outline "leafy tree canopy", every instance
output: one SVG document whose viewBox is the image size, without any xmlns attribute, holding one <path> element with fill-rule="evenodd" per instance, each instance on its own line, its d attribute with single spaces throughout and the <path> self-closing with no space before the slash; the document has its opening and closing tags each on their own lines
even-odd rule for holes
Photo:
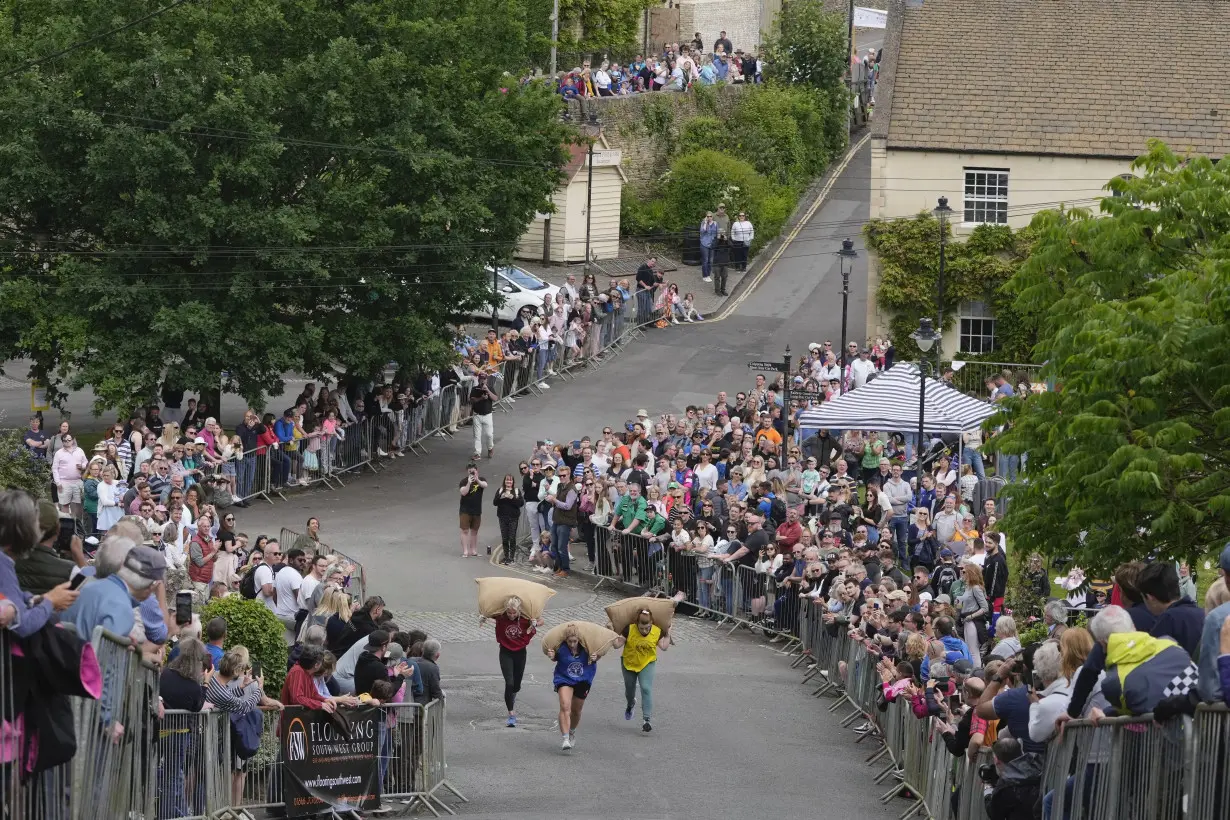
<svg viewBox="0 0 1230 820">
<path fill-rule="evenodd" d="M 794 0 L 785 4 L 777 16 L 772 31 L 762 44 L 767 81 L 807 85 L 824 92 L 843 87 L 843 80 L 848 68 L 847 39 L 848 35 L 845 14 L 825 10 L 822 0 Z"/>
<path fill-rule="evenodd" d="M 439 364 L 451 355 L 449 324 L 482 305 L 489 291 L 483 265 L 509 255 L 527 223 L 556 187 L 566 136 L 550 89 L 514 82 L 526 59 L 525 13 L 519 0 L 367 0 L 218 0 L 190 3 L 0 82 L 0 251 L 6 271 L 0 286 L 0 351 L 33 360 L 32 375 L 59 393 L 90 383 L 98 397 L 96 411 L 140 403 L 167 382 L 191 390 L 217 386 L 220 371 L 230 372 L 228 388 L 258 407 L 286 372 L 374 374 L 390 359 L 407 366 Z M 151 11 L 139 0 L 3 3 L 0 31 L 0 71 L 49 55 Z"/>
<path fill-rule="evenodd" d="M 1036 356 L 1049 362 L 1043 370 L 1056 390 L 1007 404 L 1005 415 L 1013 426 L 990 446 L 1007 453 L 1029 453 L 1022 479 L 1009 488 L 1013 499 L 1003 523 L 1018 549 L 1073 554 L 1086 568 L 1106 570 L 1123 561 L 1157 554 L 1194 561 L 1224 546 L 1230 533 L 1230 268 L 1230 159 L 1214 164 L 1205 157 L 1181 158 L 1158 142 L 1134 164 L 1141 177 L 1111 181 L 1118 196 L 1103 199 L 1100 219 L 1085 211 L 1044 212 L 1032 221 L 1039 238 L 1032 254 L 1008 284 L 1021 315 L 1036 319 L 1040 333 Z"/>
</svg>

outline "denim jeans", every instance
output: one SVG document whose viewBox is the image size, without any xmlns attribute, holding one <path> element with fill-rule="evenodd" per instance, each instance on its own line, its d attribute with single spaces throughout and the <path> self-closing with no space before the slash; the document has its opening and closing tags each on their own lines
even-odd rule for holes
<svg viewBox="0 0 1230 820">
<path fill-rule="evenodd" d="M 701 245 L 700 248 L 702 276 L 705 278 L 710 278 L 714 254 L 714 248 Z"/>
<path fill-rule="evenodd" d="M 979 450 L 968 448 L 962 449 L 962 464 L 970 464 L 980 481 L 986 478 L 985 470 L 982 456 Z"/>
<path fill-rule="evenodd" d="M 1020 471 L 1021 463 L 1021 457 L 1017 455 L 1002 454 L 1000 457 L 1000 475 L 1007 481 L 1014 481 Z"/>
<path fill-rule="evenodd" d="M 891 520 L 891 527 L 895 543 L 895 549 L 901 566 L 908 566 L 909 550 L 908 540 L 909 524 L 909 515 L 894 515 Z"/>
<path fill-rule="evenodd" d="M 703 609 L 712 609 L 711 584 L 715 574 L 715 566 L 698 568 L 697 590 L 698 604 Z"/>
<path fill-rule="evenodd" d="M 557 523 L 552 525 L 552 551 L 556 559 L 558 569 L 565 571 L 570 570 L 570 561 L 568 549 L 572 528 L 570 524 Z"/>
<path fill-rule="evenodd" d="M 237 463 L 237 486 L 240 498 L 245 498 L 252 494 L 256 468 L 256 457 L 253 453 L 245 456 Z"/>
<path fill-rule="evenodd" d="M 537 349 L 536 356 L 536 380 L 541 381 L 545 372 L 549 357 L 549 348 L 545 343 Z"/>
</svg>

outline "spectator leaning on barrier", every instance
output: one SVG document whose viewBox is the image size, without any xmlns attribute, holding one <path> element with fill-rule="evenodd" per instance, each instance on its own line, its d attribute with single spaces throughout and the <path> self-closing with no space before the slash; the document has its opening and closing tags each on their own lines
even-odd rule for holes
<svg viewBox="0 0 1230 820">
<path fill-rule="evenodd" d="M 1117 714 L 1139 715 L 1151 712 L 1161 700 L 1186 695 L 1197 683 L 1198 671 L 1187 652 L 1174 641 L 1135 631 L 1130 615 L 1120 607 L 1112 605 L 1098 612 L 1090 623 L 1090 631 L 1097 642 L 1105 649 L 1107 669 L 1101 692 Z"/>
<path fill-rule="evenodd" d="M 1038 756 L 1026 753 L 1022 744 L 1015 738 L 999 738 L 992 746 L 995 774 L 989 778 L 982 771 L 979 776 L 992 787 L 984 796 L 986 812 L 989 820 L 1034 820 L 1034 807 L 1038 800 L 1042 774 L 1041 764 Z"/>
</svg>

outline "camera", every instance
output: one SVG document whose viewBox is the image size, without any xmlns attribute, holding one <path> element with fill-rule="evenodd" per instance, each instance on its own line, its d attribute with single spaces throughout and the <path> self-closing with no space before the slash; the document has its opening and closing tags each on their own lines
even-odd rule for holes
<svg viewBox="0 0 1230 820">
<path fill-rule="evenodd" d="M 988 762 L 980 765 L 977 771 L 979 778 L 985 783 L 989 785 L 994 786 L 998 783 L 999 777 L 996 765 L 992 762 Z"/>
</svg>

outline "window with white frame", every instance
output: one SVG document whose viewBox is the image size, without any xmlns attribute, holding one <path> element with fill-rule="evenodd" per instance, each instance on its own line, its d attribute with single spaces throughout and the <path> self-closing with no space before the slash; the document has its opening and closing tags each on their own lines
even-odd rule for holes
<svg viewBox="0 0 1230 820">
<path fill-rule="evenodd" d="M 959 351 L 963 353 L 976 354 L 989 353 L 997 349 L 995 333 L 995 318 L 987 305 L 983 302 L 967 302 L 961 304 L 959 311 Z"/>
<path fill-rule="evenodd" d="M 1008 215 L 1008 169 L 965 168 L 964 206 L 964 223 L 976 223 L 1006 224 Z"/>
</svg>

